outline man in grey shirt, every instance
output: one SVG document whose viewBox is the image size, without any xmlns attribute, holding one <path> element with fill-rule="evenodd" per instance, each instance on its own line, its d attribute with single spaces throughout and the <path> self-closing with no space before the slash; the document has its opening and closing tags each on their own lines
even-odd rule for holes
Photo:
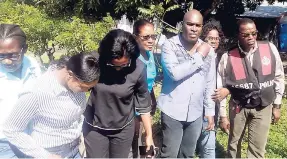
<svg viewBox="0 0 287 159">
<path fill-rule="evenodd" d="M 176 158 L 176 157 L 185 158 L 193 158 L 196 144 L 202 129 L 203 111 L 205 111 L 205 119 L 208 120 L 208 125 L 206 128 L 206 132 L 214 129 L 214 123 L 215 105 L 211 98 L 211 96 L 215 89 L 215 54 L 213 49 L 207 44 L 198 38 L 201 33 L 203 21 L 203 18 L 199 11 L 195 10 L 191 10 L 185 14 L 183 21 L 183 31 L 178 35 L 173 37 L 165 42 L 162 49 L 162 61 L 164 76 L 163 84 L 158 104 L 159 108 L 162 112 L 161 116 L 163 135 L 163 142 L 161 152 L 161 157 Z"/>
</svg>

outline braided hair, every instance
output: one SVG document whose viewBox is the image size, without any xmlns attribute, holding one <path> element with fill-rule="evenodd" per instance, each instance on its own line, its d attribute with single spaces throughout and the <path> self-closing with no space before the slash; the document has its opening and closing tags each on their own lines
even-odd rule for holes
<svg viewBox="0 0 287 159">
<path fill-rule="evenodd" d="M 26 45 L 26 36 L 22 29 L 17 25 L 13 24 L 0 24 L 0 40 L 10 39 L 10 38 L 12 39 L 16 39 L 19 43 L 21 47 L 26 47 L 27 43 Z"/>
</svg>

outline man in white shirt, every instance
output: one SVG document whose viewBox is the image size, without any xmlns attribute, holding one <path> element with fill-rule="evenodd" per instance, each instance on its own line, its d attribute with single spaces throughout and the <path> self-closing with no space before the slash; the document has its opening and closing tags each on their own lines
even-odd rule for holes
<svg viewBox="0 0 287 159">
<path fill-rule="evenodd" d="M 3 133 L 3 126 L 7 118 L 12 110 L 18 99 L 18 94 L 22 91 L 24 86 L 28 87 L 33 84 L 33 79 L 34 79 L 41 74 L 41 70 L 39 66 L 35 60 L 31 58 L 24 55 L 26 53 L 28 46 L 26 43 L 26 36 L 25 34 L 18 25 L 10 24 L 0 24 L 0 89 L 0 151 L 0 158 L 11 158 L 16 156 L 11 149 L 8 142 Z"/>
</svg>

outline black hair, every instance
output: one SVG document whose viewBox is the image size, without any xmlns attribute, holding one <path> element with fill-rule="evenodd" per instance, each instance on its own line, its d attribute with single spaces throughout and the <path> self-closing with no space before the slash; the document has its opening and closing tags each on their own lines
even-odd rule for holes
<svg viewBox="0 0 287 159">
<path fill-rule="evenodd" d="M 140 54 L 140 50 L 137 42 L 134 36 L 130 33 L 120 29 L 115 29 L 107 33 L 100 43 L 100 45 L 98 50 L 100 57 L 99 55 L 99 60 L 100 66 L 101 68 L 105 67 L 108 62 L 109 64 L 112 60 L 116 59 L 119 59 L 125 56 L 129 57 L 132 61 L 132 62 L 136 60 L 139 56 Z"/>
<path fill-rule="evenodd" d="M 152 25 L 153 27 L 153 23 L 152 23 L 149 21 L 145 19 L 140 19 L 136 21 L 133 26 L 133 34 L 135 35 L 139 35 L 140 33 L 141 28 L 147 25 Z"/>
<path fill-rule="evenodd" d="M 65 68 L 73 73 L 74 76 L 83 82 L 91 82 L 99 79 L 100 74 L 100 70 L 99 66 L 98 59 L 97 57 L 90 53 L 85 53 L 81 52 L 81 53 L 74 55 L 70 57 L 66 56 L 63 56 L 58 60 L 51 63 L 51 67 L 59 70 Z"/>
<path fill-rule="evenodd" d="M 255 24 L 255 22 L 251 19 L 247 18 L 243 18 L 237 21 L 237 27 L 236 30 L 238 34 L 239 32 L 239 30 L 240 26 L 248 24 Z"/>
<path fill-rule="evenodd" d="M 216 19 L 212 19 L 210 20 L 204 24 L 202 32 L 201 37 L 202 40 L 206 39 L 206 38 L 208 34 L 211 30 L 217 30 L 219 34 L 220 39 L 219 44 L 219 46 L 217 50 L 215 50 L 217 54 L 218 58 L 219 59 L 226 50 L 226 42 L 225 42 L 226 40 L 224 34 L 222 30 L 222 27 L 219 21 L 214 20 Z"/>
<path fill-rule="evenodd" d="M 4 40 L 5 39 L 10 39 L 8 38 L 16 39 L 19 43 L 21 48 L 22 47 L 26 47 L 27 43 L 26 45 L 26 36 L 22 29 L 17 25 L 13 24 L 0 24 L 0 39 Z"/>
<path fill-rule="evenodd" d="M 224 34 L 222 30 L 222 26 L 221 26 L 220 22 L 213 19 L 209 21 L 204 24 L 201 36 L 202 41 L 203 40 L 207 37 L 208 33 L 212 30 L 217 30 L 219 34 L 220 40 L 219 44 L 219 48 L 216 50 L 219 52 L 221 52 L 225 50 L 225 39 L 226 41 Z"/>
</svg>

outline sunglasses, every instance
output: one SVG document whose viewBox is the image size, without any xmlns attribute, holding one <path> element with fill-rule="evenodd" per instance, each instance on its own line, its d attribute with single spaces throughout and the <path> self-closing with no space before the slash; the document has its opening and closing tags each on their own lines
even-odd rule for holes
<svg viewBox="0 0 287 159">
<path fill-rule="evenodd" d="M 8 59 L 12 61 L 16 61 L 19 60 L 22 54 L 22 48 L 20 52 L 3 53 L 0 53 L 0 61 L 2 61 L 6 59 Z"/>
<path fill-rule="evenodd" d="M 210 41 L 220 41 L 220 37 L 212 37 L 210 36 L 205 38 L 207 39 L 205 40 Z"/>
<path fill-rule="evenodd" d="M 131 63 L 131 59 L 130 58 L 129 63 L 118 66 L 110 63 L 108 63 L 105 65 L 115 68 L 123 68 L 130 67 Z"/>
<path fill-rule="evenodd" d="M 243 36 L 242 37 L 246 38 L 250 36 L 250 35 L 254 37 L 257 36 L 258 32 L 259 31 L 254 31 L 250 33 L 241 33 L 241 32 L 239 33 Z"/>
<path fill-rule="evenodd" d="M 139 35 L 140 38 L 145 41 L 150 39 L 151 37 L 152 40 L 156 40 L 157 36 L 158 35 L 153 34 L 151 35 L 147 35 L 143 36 Z"/>
</svg>

